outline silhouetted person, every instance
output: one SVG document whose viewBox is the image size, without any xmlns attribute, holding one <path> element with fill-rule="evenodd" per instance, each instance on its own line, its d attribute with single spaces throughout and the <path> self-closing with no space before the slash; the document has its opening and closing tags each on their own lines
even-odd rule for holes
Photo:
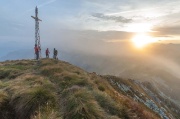
<svg viewBox="0 0 180 119">
<path fill-rule="evenodd" d="M 46 58 L 49 58 L 49 54 L 50 54 L 48 47 L 46 50 Z"/>
<path fill-rule="evenodd" d="M 57 58 L 58 52 L 54 47 L 53 58 L 55 59 L 59 59 Z"/>
<path fill-rule="evenodd" d="M 56 59 L 55 53 L 56 49 L 54 48 L 53 54 L 53 58 Z"/>
<path fill-rule="evenodd" d="M 35 50 L 36 60 L 40 59 L 39 58 L 39 49 L 36 43 L 34 49 Z"/>
<path fill-rule="evenodd" d="M 58 51 L 56 49 L 55 52 L 55 59 L 58 59 L 57 54 L 58 56 Z"/>
</svg>

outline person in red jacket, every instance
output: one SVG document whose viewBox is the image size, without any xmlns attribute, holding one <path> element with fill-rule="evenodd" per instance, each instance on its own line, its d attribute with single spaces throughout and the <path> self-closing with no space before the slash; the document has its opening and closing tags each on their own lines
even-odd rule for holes
<svg viewBox="0 0 180 119">
<path fill-rule="evenodd" d="M 36 60 L 40 59 L 39 58 L 39 49 L 36 43 L 34 49 L 35 50 Z"/>
<path fill-rule="evenodd" d="M 48 47 L 46 50 L 46 58 L 49 58 L 49 54 L 50 54 Z"/>
</svg>

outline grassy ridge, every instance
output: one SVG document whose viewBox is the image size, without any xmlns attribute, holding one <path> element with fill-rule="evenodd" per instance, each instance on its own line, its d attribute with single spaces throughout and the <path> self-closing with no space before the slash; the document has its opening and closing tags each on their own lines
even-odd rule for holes
<svg viewBox="0 0 180 119">
<path fill-rule="evenodd" d="M 81 69 L 70 64 L 66 62 L 58 61 L 50 59 L 44 59 L 38 62 L 31 60 L 12 61 L 4 62 L 0 63 L 0 117 L 3 119 L 138 119 L 154 119 L 159 118 L 153 113 L 147 110 L 127 97 L 120 94 L 105 80 L 102 77 L 98 76 L 94 73 L 90 73 L 86 72 Z"/>
</svg>

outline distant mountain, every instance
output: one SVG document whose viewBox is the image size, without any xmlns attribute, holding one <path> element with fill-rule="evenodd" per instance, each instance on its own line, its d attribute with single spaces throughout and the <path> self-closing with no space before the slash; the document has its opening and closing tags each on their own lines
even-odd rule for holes
<svg viewBox="0 0 180 119">
<path fill-rule="evenodd" d="M 109 76 L 97 75 L 94 71 L 93 73 L 89 73 L 79 68 L 68 63 L 63 61 L 59 61 L 51 59 L 42 59 L 38 61 L 32 60 L 17 60 L 12 61 L 0 62 L 0 115 L 1 119 L 42 119 L 46 118 L 50 119 L 161 119 L 179 119 L 180 117 L 178 117 L 180 110 L 178 106 L 174 104 L 174 102 L 167 97 L 164 96 L 162 92 L 157 89 L 154 85 L 148 82 L 142 82 L 130 79 L 124 79 L 117 77 L 113 76 Z"/>
<path fill-rule="evenodd" d="M 5 55 L 1 57 L 0 56 L 0 61 L 11 60 L 26 59 L 33 59 L 34 57 L 33 50 L 23 50 L 25 49 L 21 50 L 10 52 Z"/>
</svg>

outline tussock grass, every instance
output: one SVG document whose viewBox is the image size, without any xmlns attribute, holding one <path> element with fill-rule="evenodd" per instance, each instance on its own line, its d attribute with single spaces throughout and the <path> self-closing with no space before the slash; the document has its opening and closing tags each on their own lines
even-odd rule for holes
<svg viewBox="0 0 180 119">
<path fill-rule="evenodd" d="M 15 113 L 11 105 L 9 105 L 9 102 L 10 98 L 6 92 L 2 91 L 0 91 L 0 118 L 3 119 L 13 119 L 15 117 Z"/>
<path fill-rule="evenodd" d="M 4 86 L 4 90 L 8 91 L 8 93 L 12 95 L 21 94 L 28 91 L 28 90 L 32 90 L 32 89 L 41 87 L 42 88 L 53 91 L 54 93 L 55 89 L 53 83 L 52 83 L 47 79 L 45 77 L 37 76 L 39 75 L 27 74 L 29 75 L 24 75 L 14 80 L 7 81 L 4 85 L 8 85 L 5 87 Z"/>
<path fill-rule="evenodd" d="M 57 110 L 52 109 L 52 106 L 51 108 L 47 102 L 46 107 L 45 105 L 43 110 L 40 110 L 36 111 L 36 114 L 32 116 L 31 115 L 31 119 L 62 119 L 61 116 Z"/>
<path fill-rule="evenodd" d="M 115 116 L 119 116 L 117 117 L 124 119 L 128 119 L 129 117 L 127 111 L 127 109 L 123 106 L 119 104 L 116 103 L 110 96 L 105 93 L 101 93 L 101 92 L 94 91 L 94 94 L 96 99 L 99 104 L 105 111 L 111 115 Z"/>
<path fill-rule="evenodd" d="M 0 70 L 0 79 L 4 79 L 8 77 L 11 71 L 12 70 Z"/>
<path fill-rule="evenodd" d="M 37 76 L 31 76 L 26 78 L 25 78 L 23 83 L 24 83 L 30 86 L 35 87 L 41 86 L 43 88 L 54 91 L 55 90 L 54 86 L 49 80 L 49 79 L 43 77 Z"/>
<path fill-rule="evenodd" d="M 77 70 L 76 70 L 73 72 L 79 75 L 81 74 L 81 72 Z"/>
<path fill-rule="evenodd" d="M 62 96 L 63 98 L 63 102 L 62 104 L 63 110 L 62 109 L 63 114 L 63 118 L 66 119 L 103 119 L 105 118 L 104 114 L 105 114 L 104 112 L 99 106 L 95 100 L 93 96 L 87 89 L 78 87 L 79 86 L 75 86 L 73 87 L 68 89 L 64 91 Z"/>
<path fill-rule="evenodd" d="M 12 71 L 11 71 L 8 77 L 10 79 L 14 79 L 21 75 L 22 73 L 22 72 L 18 70 L 14 70 Z"/>
<path fill-rule="evenodd" d="M 41 61 L 41 66 L 40 64 L 41 67 L 48 66 L 53 66 L 58 63 L 54 62 L 54 60 L 50 59 L 45 59 Z"/>
<path fill-rule="evenodd" d="M 8 84 L 7 83 L 0 80 L 0 89 L 2 89 L 8 86 Z"/>
<path fill-rule="evenodd" d="M 40 111 L 45 109 L 44 108 L 48 102 L 50 108 L 54 108 L 56 103 L 56 99 L 55 95 L 51 92 L 42 87 L 38 87 L 28 91 L 21 94 L 16 94 L 16 95 L 12 97 L 10 104 L 13 105 L 16 112 L 16 114 L 19 118 L 24 119 L 29 119 L 31 116 L 36 114 L 36 111 Z"/>
<path fill-rule="evenodd" d="M 8 98 L 8 96 L 6 92 L 2 91 L 0 91 L 0 107 Z"/>
<path fill-rule="evenodd" d="M 0 70 L 0 79 L 13 79 L 21 75 L 22 73 L 23 72 L 17 69 L 12 70 L 14 69 L 3 69 L 5 70 Z"/>
<path fill-rule="evenodd" d="M 99 84 L 98 89 L 103 92 L 104 90 L 105 92 L 105 88 L 101 85 L 100 86 Z"/>
<path fill-rule="evenodd" d="M 35 62 L 34 61 L 26 60 L 21 60 L 23 61 L 19 61 L 14 64 L 15 65 L 22 67 L 24 70 L 25 66 L 26 68 L 31 66 L 35 65 Z"/>
<path fill-rule="evenodd" d="M 83 87 L 83 86 L 87 86 L 88 85 L 88 81 L 85 79 L 81 78 L 71 75 L 72 76 L 67 76 L 63 77 L 63 78 L 60 83 L 60 86 L 65 89 L 66 88 L 72 87 L 73 85 L 77 85 Z"/>
<path fill-rule="evenodd" d="M 21 65 L 17 64 L 19 65 L 9 65 L 5 66 L 5 68 L 10 69 L 16 69 L 21 70 L 25 70 L 30 67 L 26 66 L 27 65 Z"/>
<path fill-rule="evenodd" d="M 67 88 L 69 88 L 74 85 L 77 85 L 82 87 L 87 86 L 89 86 L 90 85 L 87 79 L 87 77 L 79 75 L 75 73 L 64 71 L 60 73 L 56 73 L 52 76 L 49 76 L 51 81 L 55 83 L 57 85 L 63 90 Z"/>
<path fill-rule="evenodd" d="M 109 119 L 122 119 L 116 116 L 110 116 L 106 118 Z"/>
<path fill-rule="evenodd" d="M 31 119 L 63 119 L 59 116 L 58 112 L 52 111 L 43 111 L 45 112 L 40 112 L 36 115 L 32 116 Z"/>
<path fill-rule="evenodd" d="M 52 76 L 57 73 L 61 73 L 63 71 L 61 67 L 51 66 L 46 66 L 41 69 L 41 73 L 46 76 Z"/>
<path fill-rule="evenodd" d="M 152 116 L 152 113 L 149 113 L 149 111 L 144 111 L 142 107 L 136 104 L 130 99 L 117 92 L 102 76 L 99 76 L 94 73 L 93 74 L 86 72 L 81 69 L 77 67 L 73 66 L 66 62 L 49 59 L 43 59 L 37 62 L 32 60 L 30 61 L 26 60 L 18 61 L 10 61 L 2 63 L 0 69 L 0 119 L 121 119 L 136 119 L 136 117 L 142 119 L 156 119 L 156 116 Z"/>
</svg>

